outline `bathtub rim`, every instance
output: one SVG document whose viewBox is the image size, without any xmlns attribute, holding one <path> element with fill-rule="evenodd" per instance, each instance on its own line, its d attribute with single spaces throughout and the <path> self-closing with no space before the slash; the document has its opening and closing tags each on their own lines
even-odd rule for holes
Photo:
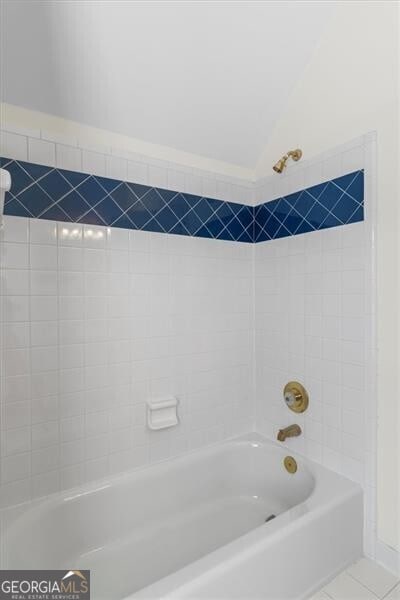
<svg viewBox="0 0 400 600">
<path fill-rule="evenodd" d="M 82 496 L 89 496 L 97 492 L 115 485 L 127 483 L 131 479 L 144 475 L 151 470 L 161 469 L 163 465 L 184 463 L 191 458 L 206 456 L 219 448 L 233 446 L 257 444 L 270 446 L 284 457 L 289 454 L 295 458 L 300 465 L 306 465 L 309 472 L 313 479 L 321 466 L 309 459 L 302 453 L 285 447 L 264 435 L 254 431 L 237 436 L 233 436 L 221 441 L 214 442 L 203 447 L 191 449 L 183 454 L 168 457 L 127 470 L 113 474 L 63 490 L 56 491 L 49 494 L 0 508 L 0 519 L 4 516 L 11 515 L 15 511 L 17 519 L 22 518 L 21 514 L 25 510 L 30 513 L 40 506 L 49 506 L 58 502 L 72 501 Z M 325 466 L 321 469 L 329 470 Z M 314 487 L 310 494 L 314 492 Z"/>
<path fill-rule="evenodd" d="M 220 448 L 243 445 L 269 446 L 283 458 L 289 454 L 295 458 L 300 468 L 305 465 L 313 481 L 313 486 L 308 496 L 305 500 L 277 516 L 275 520 L 308 501 L 311 507 L 318 504 L 321 492 L 320 481 L 326 479 L 326 473 L 330 477 L 337 478 L 337 481 L 346 482 L 362 490 L 361 485 L 310 459 L 300 452 L 286 447 L 272 439 L 254 431 L 237 436 L 233 436 L 222 441 L 218 441 L 201 448 L 195 448 L 183 454 L 159 460 L 153 463 L 142 465 L 138 467 L 97 479 L 65 490 L 57 491 L 47 495 L 29 500 L 10 506 L 0 508 L 1 539 L 15 526 L 21 521 L 24 521 L 34 513 L 62 502 L 74 501 L 84 496 L 89 496 L 104 489 L 110 488 L 116 485 L 122 485 L 137 477 L 144 476 L 151 471 L 155 472 L 167 464 L 177 464 L 184 463 L 192 458 L 210 455 Z"/>
</svg>

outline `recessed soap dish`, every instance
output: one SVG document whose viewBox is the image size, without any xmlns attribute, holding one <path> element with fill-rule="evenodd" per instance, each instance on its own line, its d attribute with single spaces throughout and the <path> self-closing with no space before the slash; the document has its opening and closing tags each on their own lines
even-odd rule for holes
<svg viewBox="0 0 400 600">
<path fill-rule="evenodd" d="M 158 430 L 167 428 L 178 425 L 177 406 L 178 402 L 176 398 L 170 397 L 163 400 L 153 401 L 147 401 L 147 424 L 150 430 Z"/>
</svg>

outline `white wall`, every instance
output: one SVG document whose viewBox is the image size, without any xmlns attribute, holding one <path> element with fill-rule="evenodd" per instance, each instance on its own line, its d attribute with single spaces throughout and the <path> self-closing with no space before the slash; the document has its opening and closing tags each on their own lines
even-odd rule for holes
<svg viewBox="0 0 400 600">
<path fill-rule="evenodd" d="M 91 0 L 87 2 L 60 2 L 56 0 L 2 2 L 1 37 L 4 50 L 0 56 L 2 72 L 1 98 L 9 103 L 34 109 L 134 137 L 137 144 L 146 145 L 142 140 L 152 142 L 157 152 L 161 145 L 198 155 L 198 161 L 237 164 L 237 169 L 252 170 L 284 101 L 307 63 L 332 11 L 332 3 L 287 1 L 262 2 L 245 0 L 204 2 L 144 2 L 109 0 Z M 275 58 L 279 47 L 279 69 Z"/>
<path fill-rule="evenodd" d="M 398 127 L 399 33 L 398 2 L 344 2 L 337 5 L 336 18 L 322 40 L 275 127 L 257 167 L 258 177 L 269 173 L 271 166 L 286 149 L 300 146 L 306 159 L 368 131 L 377 131 L 378 173 L 377 222 L 378 330 L 378 412 L 379 418 L 378 441 L 378 536 L 389 545 L 399 547 L 399 515 L 400 497 L 398 487 L 400 482 L 398 441 L 399 433 L 397 417 L 399 398 L 398 308 L 400 299 L 398 293 L 398 222 L 399 184 L 398 180 L 399 148 Z"/>
<path fill-rule="evenodd" d="M 196 175 L 209 174 L 217 175 L 221 181 L 232 179 L 238 183 L 251 181 L 254 174 L 253 170 L 210 158 L 143 141 L 107 130 L 93 127 L 80 123 L 36 111 L 5 103 L 0 103 L 0 126 L 3 130 L 29 137 L 36 138 L 85 151 L 94 151 L 104 156 L 111 155 L 136 162 L 191 172 Z M 7 148 L 7 135 L 1 142 Z"/>
<path fill-rule="evenodd" d="M 253 326 L 252 245 L 211 240 L 13 217 L 6 217 L 0 240 L 0 335 L 1 342 L 0 427 L 1 506 L 13 504 L 81 484 L 87 481 L 169 457 L 253 429 Z M 147 399 L 159 399 L 171 394 L 178 397 L 180 422 L 177 427 L 161 432 L 150 432 L 145 426 L 145 403 Z"/>
</svg>

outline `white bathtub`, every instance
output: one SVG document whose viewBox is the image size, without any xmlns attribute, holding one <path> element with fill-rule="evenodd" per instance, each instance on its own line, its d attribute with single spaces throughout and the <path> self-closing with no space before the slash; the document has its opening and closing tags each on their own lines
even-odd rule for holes
<svg viewBox="0 0 400 600">
<path fill-rule="evenodd" d="M 154 598 L 251 599 L 305 599 L 328 579 L 362 554 L 362 493 L 359 486 L 321 467 L 296 456 L 299 468 L 295 475 L 290 475 L 283 467 L 285 449 L 257 435 L 252 434 L 87 487 L 55 495 L 18 510 L 18 517 L 11 518 L 12 511 L 3 512 L 2 568 L 26 568 L 91 569 L 92 600 L 109 600 Z"/>
</svg>

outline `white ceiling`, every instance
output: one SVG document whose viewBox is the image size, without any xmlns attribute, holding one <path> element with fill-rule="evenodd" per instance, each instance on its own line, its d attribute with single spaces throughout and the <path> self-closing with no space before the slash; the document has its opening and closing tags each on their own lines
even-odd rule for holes
<svg viewBox="0 0 400 600">
<path fill-rule="evenodd" d="M 331 15 L 332 3 L 319 1 L 215 2 L 54 1 L 10 0 L 3 4 L 2 101 L 52 114 L 161 145 L 246 167 L 254 167 L 291 90 L 303 71 Z"/>
</svg>

